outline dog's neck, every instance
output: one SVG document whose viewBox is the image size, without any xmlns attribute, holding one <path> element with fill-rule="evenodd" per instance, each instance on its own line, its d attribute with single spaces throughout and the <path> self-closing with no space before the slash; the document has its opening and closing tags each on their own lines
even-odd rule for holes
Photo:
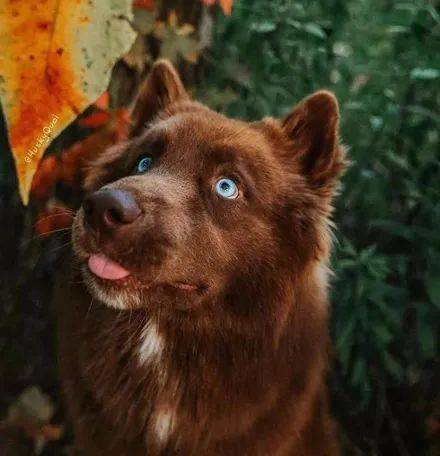
<svg viewBox="0 0 440 456">
<path fill-rule="evenodd" d="M 249 357 L 260 359 L 266 354 L 272 357 L 279 344 L 293 336 L 300 339 L 298 332 L 305 332 L 301 339 L 307 341 L 314 333 L 313 326 L 315 322 L 327 322 L 327 267 L 322 263 L 316 262 L 299 278 L 280 281 L 265 295 L 249 289 L 238 289 L 229 295 L 227 301 L 208 300 L 202 304 L 203 308 L 184 311 L 167 310 L 163 308 L 145 308 L 122 311 L 110 308 L 104 304 L 95 302 L 87 311 L 87 319 L 94 310 L 109 325 L 108 329 L 124 333 L 135 351 L 139 353 L 141 364 L 161 352 L 171 353 L 187 350 L 191 353 L 200 355 L 205 352 L 233 350 L 235 352 L 247 353 Z M 222 307 L 229 312 L 222 311 Z"/>
<path fill-rule="evenodd" d="M 269 412 L 284 397 L 312 398 L 313 394 L 304 394 L 304 388 L 320 389 L 327 356 L 325 270 L 317 266 L 300 280 L 276 294 L 276 298 L 283 301 L 284 314 L 271 315 L 272 302 L 262 300 L 262 296 L 255 296 L 254 305 L 262 309 L 270 309 L 265 314 L 267 321 L 257 319 L 250 325 L 221 324 L 200 314 L 188 314 L 165 313 L 162 309 L 119 311 L 95 302 L 90 305 L 90 299 L 77 299 L 79 320 L 75 323 L 81 333 L 76 350 L 82 350 L 87 361 L 85 367 L 92 390 L 100 392 L 96 400 L 105 400 L 109 420 L 116 426 L 125 426 L 127 409 L 133 409 L 140 426 L 147 429 L 159 443 L 170 441 L 174 435 L 187 436 L 190 443 L 195 429 L 198 435 L 214 435 L 219 438 L 244 432 L 252 426 L 258 418 Z M 80 285 L 76 285 L 81 293 L 86 292 Z"/>
</svg>

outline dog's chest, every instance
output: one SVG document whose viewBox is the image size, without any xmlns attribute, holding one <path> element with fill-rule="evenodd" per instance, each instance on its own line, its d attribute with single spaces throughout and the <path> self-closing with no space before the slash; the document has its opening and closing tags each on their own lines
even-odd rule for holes
<svg viewBox="0 0 440 456">
<path fill-rule="evenodd" d="M 164 338 L 158 331 L 156 324 L 150 320 L 147 320 L 141 332 L 139 340 L 137 353 L 140 366 L 143 367 L 148 365 L 159 370 L 163 367 L 161 361 L 163 361 L 164 342 Z"/>
<path fill-rule="evenodd" d="M 111 427 L 118 430 L 118 435 L 113 438 L 135 440 L 149 448 L 163 448 L 170 443 L 171 437 L 175 434 L 178 421 L 177 408 L 179 404 L 177 386 L 176 370 L 170 371 L 170 343 L 165 334 L 160 333 L 156 324 L 141 313 L 116 317 L 106 309 L 95 312 L 90 311 L 89 316 L 83 320 L 83 332 L 81 338 L 82 353 L 80 370 L 87 373 L 87 390 L 94 392 L 94 403 L 100 415 L 97 419 L 100 423 L 108 422 Z"/>
<path fill-rule="evenodd" d="M 148 434 L 154 439 L 156 444 L 161 446 L 166 444 L 175 429 L 177 418 L 177 402 L 176 391 L 171 391 L 169 385 L 172 381 L 168 367 L 167 346 L 167 342 L 165 336 L 159 332 L 156 324 L 149 319 L 144 325 L 139 337 L 137 350 L 135 355 L 139 364 L 140 369 L 148 371 L 152 376 L 156 385 L 157 391 L 148 422 Z M 176 380 L 172 383 L 176 384 Z"/>
</svg>

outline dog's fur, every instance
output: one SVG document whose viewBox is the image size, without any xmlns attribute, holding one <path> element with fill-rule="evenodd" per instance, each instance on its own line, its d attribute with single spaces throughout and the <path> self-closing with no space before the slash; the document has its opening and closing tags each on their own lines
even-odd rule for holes
<svg viewBox="0 0 440 456">
<path fill-rule="evenodd" d="M 94 236 L 84 223 L 84 211 L 80 208 L 73 227 L 74 254 L 69 281 L 65 276 L 58 292 L 60 358 L 68 411 L 74 427 L 77 447 L 86 455 L 335 455 L 340 453 L 327 406 L 325 373 L 328 362 L 327 307 L 327 265 L 331 241 L 329 222 L 333 193 L 345 159 L 338 138 L 339 113 L 335 96 L 322 90 L 303 101 L 283 120 L 268 118 L 252 123 L 231 120 L 189 99 L 174 68 L 163 60 L 155 65 L 140 91 L 132 111 L 131 139 L 105 152 L 92 166 L 85 184 L 88 193 L 103 188 L 130 190 L 143 212 L 135 222 L 107 235 Z M 133 273 L 128 278 L 110 282 L 94 276 L 85 265 L 90 253 L 101 251 Z M 238 199 L 224 200 L 212 191 L 216 180 L 222 176 L 234 178 L 240 187 Z M 146 152 L 154 157 L 153 169 L 143 175 L 132 174 L 137 158 Z"/>
</svg>

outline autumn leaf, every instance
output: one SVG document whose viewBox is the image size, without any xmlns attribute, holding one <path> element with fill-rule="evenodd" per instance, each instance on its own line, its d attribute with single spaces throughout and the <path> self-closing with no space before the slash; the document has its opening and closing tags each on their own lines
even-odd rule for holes
<svg viewBox="0 0 440 456">
<path fill-rule="evenodd" d="M 151 55 L 148 53 L 147 46 L 145 42 L 145 38 L 143 35 L 139 34 L 135 42 L 132 47 L 128 53 L 124 55 L 123 60 L 129 67 L 136 70 L 140 74 L 142 73 L 147 63 L 151 63 L 152 61 Z"/>
<path fill-rule="evenodd" d="M 155 8 L 155 0 L 134 0 L 133 5 L 135 8 L 144 9 L 149 11 L 153 11 Z"/>
<path fill-rule="evenodd" d="M 225 15 L 230 15 L 232 12 L 233 0 L 202 0 L 202 1 L 205 5 L 210 6 L 216 3 L 218 3 L 221 7 Z"/>
<path fill-rule="evenodd" d="M 134 9 L 134 26 L 139 35 L 144 35 L 149 34 L 153 31 L 157 13 L 157 11 L 153 9 L 145 8 L 138 8 L 140 7 Z"/>
<path fill-rule="evenodd" d="M 82 140 L 76 142 L 66 149 L 57 154 L 52 154 L 45 157 L 41 162 L 35 175 L 32 183 L 31 192 L 33 199 L 37 201 L 39 206 L 44 206 L 46 201 L 55 193 L 55 189 L 58 183 L 70 187 L 77 193 L 81 191 L 81 185 L 84 178 L 85 171 L 89 163 L 108 147 L 122 140 L 126 139 L 129 121 L 129 117 L 127 109 L 121 108 L 111 112 L 111 119 L 103 126 Z"/>
<path fill-rule="evenodd" d="M 98 128 L 104 125 L 108 122 L 111 117 L 110 113 L 106 111 L 99 111 L 90 115 L 79 120 L 78 123 L 80 125 L 89 128 Z"/>
<path fill-rule="evenodd" d="M 33 197 L 38 200 L 46 200 L 54 193 L 58 177 L 58 172 L 59 166 L 57 158 L 55 155 L 49 155 L 43 159 L 36 173 L 32 182 L 31 192 Z"/>
<path fill-rule="evenodd" d="M 99 109 L 104 110 L 108 110 L 109 108 L 110 100 L 110 96 L 108 91 L 106 89 L 106 91 L 102 93 L 100 97 L 92 104 Z"/>
<path fill-rule="evenodd" d="M 12 1 L 0 0 L 0 97 L 7 122 L 9 141 L 14 156 L 21 198 L 27 204 L 29 191 L 36 168 L 45 150 L 53 139 L 80 113 L 100 96 L 107 86 L 112 68 L 116 60 L 129 50 L 136 36 L 130 25 L 132 19 L 131 0 L 114 0 L 110 2 L 94 2 L 82 0 L 61 3 L 57 0 L 16 0 Z"/>
<path fill-rule="evenodd" d="M 190 63 L 196 63 L 200 51 L 198 42 L 190 36 L 195 30 L 193 26 L 187 23 L 185 24 L 179 25 L 176 13 L 172 10 L 170 13 L 166 22 L 158 22 L 155 24 L 154 35 L 162 42 L 160 54 L 162 58 L 168 59 L 175 63 L 177 63 L 179 57 L 182 57 Z"/>
<path fill-rule="evenodd" d="M 41 392 L 40 388 L 35 385 L 24 390 L 22 393 L 9 408 L 6 421 L 2 423 L 3 427 L 7 427 L 19 429 L 29 438 L 34 441 L 35 454 L 40 454 L 47 441 L 60 439 L 63 433 L 63 427 L 59 425 L 55 425 L 50 423 L 54 413 L 54 406 L 50 397 Z"/>
<path fill-rule="evenodd" d="M 219 3 L 225 15 L 229 15 L 233 12 L 232 11 L 233 0 L 219 0 Z"/>
</svg>

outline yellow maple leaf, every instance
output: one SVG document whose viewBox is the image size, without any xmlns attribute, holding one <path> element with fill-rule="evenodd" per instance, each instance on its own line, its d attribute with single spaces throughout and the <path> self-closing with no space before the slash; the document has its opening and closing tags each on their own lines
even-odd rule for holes
<svg viewBox="0 0 440 456">
<path fill-rule="evenodd" d="M 0 0 L 0 97 L 8 128 L 9 141 L 15 161 L 20 193 L 23 203 L 27 204 L 33 176 L 44 151 L 57 135 L 106 89 L 110 76 L 110 72 L 117 58 L 129 50 L 135 38 L 135 34 L 129 25 L 132 18 L 131 0 L 113 0 L 111 9 L 106 2 L 45 0 L 37 0 Z"/>
</svg>

